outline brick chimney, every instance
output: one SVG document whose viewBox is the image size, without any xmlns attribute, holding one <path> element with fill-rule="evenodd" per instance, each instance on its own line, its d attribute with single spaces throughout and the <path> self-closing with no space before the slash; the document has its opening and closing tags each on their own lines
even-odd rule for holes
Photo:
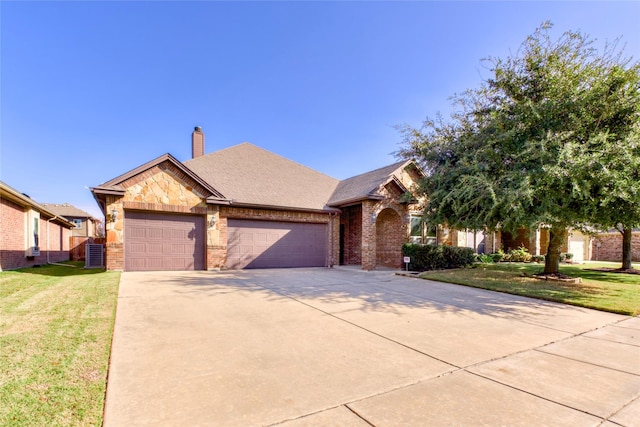
<svg viewBox="0 0 640 427">
<path fill-rule="evenodd" d="M 204 134 L 200 126 L 196 126 L 192 134 L 192 158 L 196 158 L 204 155 Z"/>
</svg>

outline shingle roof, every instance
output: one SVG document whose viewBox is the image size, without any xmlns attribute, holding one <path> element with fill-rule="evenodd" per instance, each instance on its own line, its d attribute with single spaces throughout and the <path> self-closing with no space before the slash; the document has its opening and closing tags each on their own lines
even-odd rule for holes
<svg viewBox="0 0 640 427">
<path fill-rule="evenodd" d="M 344 180 L 339 183 L 335 191 L 327 203 L 329 206 L 337 206 L 343 203 L 370 198 L 375 198 L 379 196 L 378 191 L 381 187 L 389 181 L 394 172 L 407 163 L 407 161 L 403 161 L 358 175 Z"/>
<path fill-rule="evenodd" d="M 40 204 L 45 207 L 57 215 L 63 216 L 68 218 L 71 217 L 76 217 L 93 218 L 92 215 L 74 206 L 67 203 L 62 204 L 42 203 Z"/>
<path fill-rule="evenodd" d="M 319 210 L 327 208 L 326 204 L 340 182 L 336 179 L 249 143 L 244 143 L 237 145 L 183 162 L 183 164 L 221 193 L 235 205 L 242 204 Z"/>
</svg>

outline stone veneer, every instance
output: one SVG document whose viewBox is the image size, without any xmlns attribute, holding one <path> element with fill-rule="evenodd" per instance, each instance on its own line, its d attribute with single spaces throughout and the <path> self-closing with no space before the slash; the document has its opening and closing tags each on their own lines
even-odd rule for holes
<svg viewBox="0 0 640 427">
<path fill-rule="evenodd" d="M 208 213 L 206 202 L 206 190 L 196 182 L 170 163 L 163 162 L 129 179 L 120 185 L 126 190 L 123 196 L 110 195 L 106 196 L 106 249 L 105 260 L 107 269 L 120 270 L 124 269 L 124 222 L 125 210 L 138 210 L 203 215 Z M 115 221 L 112 214 L 115 209 L 117 213 Z"/>
</svg>

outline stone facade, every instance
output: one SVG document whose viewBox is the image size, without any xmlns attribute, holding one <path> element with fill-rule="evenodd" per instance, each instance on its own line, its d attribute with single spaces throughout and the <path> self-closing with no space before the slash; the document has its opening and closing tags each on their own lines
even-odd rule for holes
<svg viewBox="0 0 640 427">
<path fill-rule="evenodd" d="M 127 210 L 136 210 L 191 214 L 206 216 L 208 212 L 205 196 L 206 192 L 200 185 L 169 162 L 163 162 L 125 181 L 120 185 L 126 190 L 123 196 L 110 195 L 106 196 L 105 210 L 106 214 L 106 236 L 105 261 L 107 269 L 114 270 L 124 270 L 124 223 Z"/>
</svg>

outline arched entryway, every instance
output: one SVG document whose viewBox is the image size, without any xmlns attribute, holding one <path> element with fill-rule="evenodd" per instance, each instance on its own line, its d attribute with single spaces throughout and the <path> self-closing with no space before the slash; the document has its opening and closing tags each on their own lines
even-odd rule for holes
<svg viewBox="0 0 640 427">
<path fill-rule="evenodd" d="M 400 215 L 393 209 L 388 208 L 381 211 L 376 218 L 376 266 L 395 268 L 402 268 L 402 246 L 405 241 L 405 232 Z"/>
</svg>

